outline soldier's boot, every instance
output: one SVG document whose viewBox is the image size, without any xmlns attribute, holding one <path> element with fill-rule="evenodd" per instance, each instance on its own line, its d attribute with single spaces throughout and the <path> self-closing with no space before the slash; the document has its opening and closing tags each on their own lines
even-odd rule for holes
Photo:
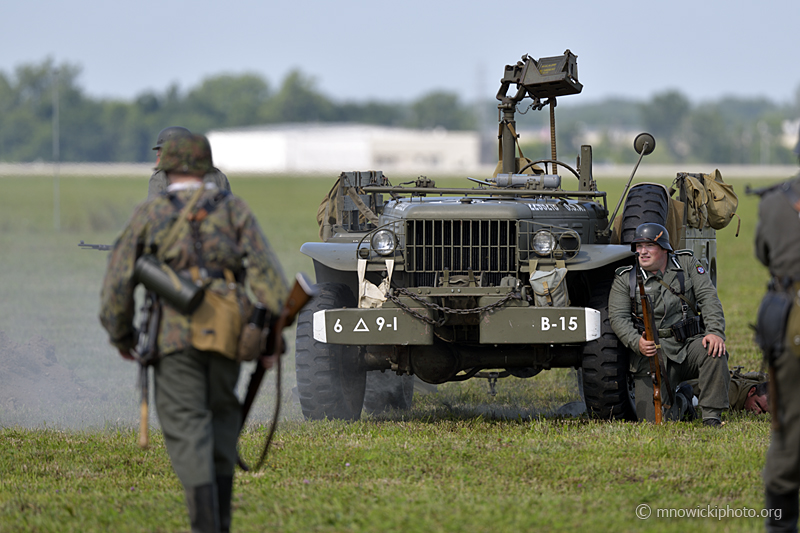
<svg viewBox="0 0 800 533">
<path fill-rule="evenodd" d="M 765 528 L 768 533 L 789 532 L 797 532 L 797 524 L 800 513 L 800 503 L 798 499 L 798 491 L 794 491 L 786 494 L 777 494 L 765 489 L 765 508 L 769 510 L 769 514 L 765 520 Z"/>
<path fill-rule="evenodd" d="M 229 533 L 231 524 L 231 505 L 233 485 L 233 476 L 216 476 L 217 483 L 220 526 L 221 533 Z"/>
<path fill-rule="evenodd" d="M 705 426 L 718 428 L 722 426 L 721 417 L 722 409 L 702 408 L 703 421 L 703 425 Z"/>
<path fill-rule="evenodd" d="M 693 404 L 693 391 L 691 387 L 688 383 L 684 382 L 678 388 L 675 395 L 676 401 L 679 405 L 679 420 L 691 421 L 696 420 L 698 416 Z"/>
<path fill-rule="evenodd" d="M 213 484 L 200 485 L 202 486 L 190 487 L 185 489 L 186 502 L 191 526 L 191 533 L 219 533 L 220 529 L 219 522 L 219 513 L 217 491 L 217 487 Z"/>
</svg>

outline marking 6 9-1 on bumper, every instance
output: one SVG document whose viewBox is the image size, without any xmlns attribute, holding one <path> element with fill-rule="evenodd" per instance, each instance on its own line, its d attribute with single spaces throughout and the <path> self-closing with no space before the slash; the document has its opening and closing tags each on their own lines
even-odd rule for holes
<svg viewBox="0 0 800 533">
<path fill-rule="evenodd" d="M 313 316 L 313 331 L 315 340 L 331 344 L 382 345 L 427 345 L 433 343 L 433 326 L 416 318 L 397 308 L 387 308 L 385 309 L 341 309 L 317 311 Z M 430 317 L 430 311 L 423 309 L 414 309 L 417 313 Z"/>
</svg>

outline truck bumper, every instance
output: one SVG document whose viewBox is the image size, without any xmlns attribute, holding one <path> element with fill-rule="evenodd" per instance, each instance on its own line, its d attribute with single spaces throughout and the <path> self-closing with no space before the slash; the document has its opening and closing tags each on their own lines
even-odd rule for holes
<svg viewBox="0 0 800 533">
<path fill-rule="evenodd" d="M 571 307 L 558 308 L 544 307 L 521 307 L 514 306 L 483 312 L 478 325 L 480 344 L 570 344 L 587 342 L 599 338 L 601 334 L 601 317 L 599 311 L 591 308 Z M 433 345 L 433 325 L 413 316 L 399 308 L 378 308 L 374 309 L 337 309 L 316 311 L 313 316 L 313 332 L 315 340 L 326 343 L 352 345 Z M 423 308 L 412 309 L 423 316 L 434 319 L 430 310 Z"/>
</svg>

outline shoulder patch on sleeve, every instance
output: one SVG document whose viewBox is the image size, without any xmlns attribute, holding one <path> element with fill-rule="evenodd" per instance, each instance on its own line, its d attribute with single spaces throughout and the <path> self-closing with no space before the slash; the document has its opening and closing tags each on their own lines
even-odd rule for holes
<svg viewBox="0 0 800 533">
<path fill-rule="evenodd" d="M 630 266 L 625 266 L 617 268 L 615 272 L 616 276 L 617 274 L 618 276 L 630 271 L 633 267 L 632 265 L 628 265 Z"/>
<path fill-rule="evenodd" d="M 676 255 L 686 255 L 690 256 L 694 254 L 693 253 L 691 249 L 681 249 L 683 250 L 678 250 L 673 253 Z"/>
</svg>

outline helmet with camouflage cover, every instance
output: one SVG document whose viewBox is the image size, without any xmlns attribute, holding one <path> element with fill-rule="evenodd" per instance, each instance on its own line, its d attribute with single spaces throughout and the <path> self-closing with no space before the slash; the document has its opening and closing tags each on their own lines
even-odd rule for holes
<svg viewBox="0 0 800 533">
<path fill-rule="evenodd" d="M 655 223 L 645 223 L 639 225 L 636 229 L 634 238 L 631 242 L 631 251 L 636 252 L 636 243 L 653 243 L 657 244 L 664 249 L 671 252 L 673 250 L 669 242 L 669 233 L 663 225 Z"/>
<path fill-rule="evenodd" d="M 162 129 L 157 136 L 157 141 L 155 145 L 152 149 L 157 150 L 162 148 L 165 142 L 171 139 L 182 137 L 187 137 L 193 134 L 187 128 L 179 126 L 173 126 Z"/>
<path fill-rule="evenodd" d="M 203 135 L 191 135 L 168 140 L 163 146 L 160 159 L 156 169 L 164 171 L 168 173 L 173 172 L 190 175 L 203 176 L 212 170 L 213 166 L 211 150 L 208 139 Z"/>
</svg>

